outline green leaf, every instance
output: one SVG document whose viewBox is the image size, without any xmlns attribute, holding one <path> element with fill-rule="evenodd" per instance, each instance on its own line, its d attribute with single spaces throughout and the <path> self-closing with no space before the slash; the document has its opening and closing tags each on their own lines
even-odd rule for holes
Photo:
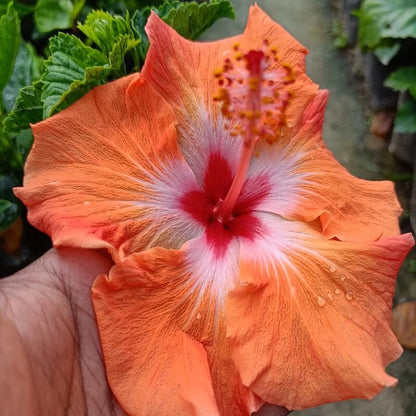
<svg viewBox="0 0 416 416">
<path fill-rule="evenodd" d="M 151 12 L 151 9 L 147 7 L 147 8 L 141 10 L 137 10 L 132 17 L 131 21 L 131 25 L 133 30 L 136 35 L 135 37 L 140 40 L 140 42 L 137 48 L 140 60 L 140 63 L 136 69 L 139 70 L 144 62 L 147 52 L 149 45 L 149 41 L 146 33 L 144 29 L 148 18 Z"/>
<path fill-rule="evenodd" d="M 93 42 L 97 45 L 104 54 L 108 56 L 122 35 L 129 35 L 133 41 L 134 39 L 134 34 L 129 24 L 128 14 L 125 20 L 122 16 L 113 16 L 106 12 L 98 10 L 90 13 L 87 17 L 84 24 L 78 24 L 78 28 Z"/>
<path fill-rule="evenodd" d="M 0 151 L 2 168 L 1 172 L 5 173 L 10 172 L 14 172 L 19 179 L 22 174 L 23 164 L 32 145 L 33 137 L 30 128 L 30 123 L 34 123 L 42 120 L 42 106 L 41 97 L 42 83 L 38 81 L 32 85 L 22 88 L 12 110 L 3 121 L 3 128 L 0 132 Z"/>
<path fill-rule="evenodd" d="M 412 273 L 416 273 L 416 259 L 410 259 L 408 262 L 408 268 L 407 266 L 408 271 Z"/>
<path fill-rule="evenodd" d="M 69 0 L 40 0 L 36 8 L 34 15 L 36 28 L 42 33 L 46 33 L 58 29 L 67 29 L 72 27 L 75 19 L 81 10 L 86 0 L 74 0 L 74 4 Z"/>
<path fill-rule="evenodd" d="M 20 17 L 21 17 L 33 12 L 36 8 L 38 0 L 23 0 L 19 1 L 17 0 L 13 0 L 13 3 L 14 8 Z M 0 15 L 5 14 L 7 10 L 8 5 L 12 0 L 0 0 Z"/>
<path fill-rule="evenodd" d="M 19 214 L 19 205 L 17 200 L 13 193 L 13 187 L 17 186 L 17 184 L 10 176 L 6 175 L 2 175 L 0 178 L 0 231 L 7 229 L 15 220 Z"/>
<path fill-rule="evenodd" d="M 43 105 L 41 100 L 42 86 L 42 82 L 38 81 L 32 85 L 22 88 L 19 93 L 12 110 L 5 119 L 3 125 L 3 132 L 6 134 L 15 134 L 19 133 L 23 130 L 28 129 L 30 123 L 35 123 L 43 119 Z"/>
<path fill-rule="evenodd" d="M 176 2 L 171 3 L 167 2 L 158 9 L 163 20 L 177 31 L 181 35 L 189 39 L 194 39 L 198 38 L 216 21 L 221 18 L 226 17 L 234 19 L 235 17 L 233 7 L 229 0 L 213 0 L 209 2 L 200 3 L 192 2 L 190 3 Z"/>
<path fill-rule="evenodd" d="M 123 35 L 118 38 L 117 44 L 115 43 L 112 50 L 109 55 L 109 59 L 110 65 L 115 75 L 120 76 L 126 75 L 126 71 L 124 63 L 126 53 L 134 48 L 139 42 L 138 40 L 134 40 L 128 35 Z"/>
<path fill-rule="evenodd" d="M 140 6 L 143 7 L 148 7 L 152 6 L 153 7 L 157 7 L 163 4 L 164 2 L 164 0 L 141 0 L 140 2 Z"/>
<path fill-rule="evenodd" d="M 34 12 L 37 6 L 37 0 L 23 0 L 23 2 L 20 2 L 16 0 L 13 1 L 13 2 L 15 9 L 20 17 L 22 17 Z"/>
<path fill-rule="evenodd" d="M 15 60 L 21 40 L 20 35 L 20 21 L 18 15 L 13 6 L 11 1 L 8 6 L 5 14 L 1 15 L 0 20 L 0 94 L 8 82 L 12 74 Z"/>
<path fill-rule="evenodd" d="M 0 215 L 9 209 L 12 205 L 12 203 L 10 201 L 2 199 L 0 199 Z"/>
<path fill-rule="evenodd" d="M 109 57 L 109 61 L 112 68 L 115 72 L 117 76 L 121 76 L 126 75 L 125 64 L 125 56 L 129 50 L 133 50 L 133 58 L 135 66 L 139 69 L 140 65 L 139 53 L 139 49 L 135 50 L 136 46 L 140 43 L 140 39 L 136 39 L 130 24 L 129 14 L 127 13 L 125 18 L 118 16 L 113 16 L 106 12 L 102 11 L 93 11 L 88 15 L 84 24 L 79 24 L 78 27 L 87 37 L 91 41 L 96 44 L 105 55 Z"/>
<path fill-rule="evenodd" d="M 23 166 L 26 159 L 31 149 L 33 142 L 33 137 L 32 130 L 29 128 L 19 132 L 13 139 L 16 152 L 21 156 L 22 166 Z"/>
<path fill-rule="evenodd" d="M 85 4 L 86 0 L 74 0 L 72 12 L 71 17 L 73 21 L 74 21 L 81 12 Z"/>
<path fill-rule="evenodd" d="M 404 91 L 408 90 L 416 100 L 416 66 L 408 66 L 406 67 L 402 67 L 395 71 L 389 76 L 385 82 L 385 85 L 391 88 L 396 91 Z"/>
<path fill-rule="evenodd" d="M 18 216 L 19 210 L 18 204 L 14 202 L 7 200 L 0 199 L 0 231 L 4 231 L 5 230 L 15 221 Z"/>
<path fill-rule="evenodd" d="M 0 130 L 0 174 L 4 173 L 8 173 L 12 170 L 12 166 L 15 158 L 13 154 L 13 148 L 9 136 L 5 134 Z"/>
<path fill-rule="evenodd" d="M 411 37 L 416 37 L 416 5 L 415 0 L 364 0 L 357 14 L 359 18 L 359 41 L 360 45 L 364 50 L 369 49 L 373 49 L 379 46 L 382 40 L 387 38 L 400 39 Z"/>
<path fill-rule="evenodd" d="M 30 44 L 25 42 L 25 46 L 29 53 L 30 57 L 31 64 L 31 68 L 32 82 L 36 80 L 40 79 L 44 69 L 44 65 L 43 61 L 44 61 L 37 53 L 35 48 Z"/>
<path fill-rule="evenodd" d="M 416 99 L 409 99 L 400 107 L 397 114 L 395 119 L 394 132 L 399 133 L 407 133 L 412 134 L 416 133 Z"/>
<path fill-rule="evenodd" d="M 229 0 L 213 0 L 201 3 L 191 2 L 167 1 L 157 8 L 151 8 L 147 7 L 136 11 L 132 17 L 131 24 L 137 38 L 140 38 L 139 52 L 141 60 L 144 61 L 149 44 L 144 28 L 152 9 L 161 18 L 183 36 L 189 39 L 195 39 L 199 37 L 216 21 L 221 18 L 226 17 L 234 19 L 235 16 L 232 4 Z"/>
<path fill-rule="evenodd" d="M 83 44 L 81 40 L 75 36 L 62 33 L 60 33 L 51 39 L 49 48 L 51 53 L 49 60 L 45 64 L 46 68 L 41 80 L 44 85 L 42 92 L 43 112 L 43 118 L 46 118 L 66 107 L 74 102 L 95 86 L 105 83 L 112 70 L 107 57 L 97 50 Z"/>
<path fill-rule="evenodd" d="M 374 48 L 374 53 L 383 65 L 388 65 L 391 60 L 399 51 L 401 46 L 399 41 L 394 40 L 386 39 L 386 42 L 380 42 L 380 46 L 378 46 L 375 50 Z"/>
<path fill-rule="evenodd" d="M 139 7 L 142 7 L 142 0 L 94 0 L 94 9 L 100 10 L 104 10 L 108 12 L 113 15 L 124 15 L 127 10 L 127 5 L 131 6 L 134 11 Z"/>
<path fill-rule="evenodd" d="M 7 8 L 10 1 L 11 0 L 0 0 L 0 16 L 6 13 L 7 12 Z"/>
<path fill-rule="evenodd" d="M 17 97 L 19 93 L 20 88 L 31 84 L 31 73 L 30 56 L 27 50 L 24 46 L 24 44 L 21 44 L 16 57 L 13 72 L 9 82 L 5 87 L 3 91 L 3 104 L 6 112 L 10 112 Z"/>
<path fill-rule="evenodd" d="M 8 83 L 3 90 L 3 102 L 6 112 L 10 112 L 12 109 L 16 99 L 19 94 L 20 89 L 31 84 L 32 82 L 40 77 L 40 68 L 41 62 L 34 49 L 32 46 L 26 43 L 22 42 L 17 55 L 12 75 Z"/>
<path fill-rule="evenodd" d="M 71 16 L 73 7 L 70 0 L 40 0 L 34 14 L 36 27 L 40 32 L 45 33 L 58 29 L 66 29 L 72 26 L 72 21 Z"/>
<path fill-rule="evenodd" d="M 6 14 L 8 6 L 10 2 L 10 0 L 0 0 L 0 16 L 3 16 L 1 15 Z"/>
</svg>

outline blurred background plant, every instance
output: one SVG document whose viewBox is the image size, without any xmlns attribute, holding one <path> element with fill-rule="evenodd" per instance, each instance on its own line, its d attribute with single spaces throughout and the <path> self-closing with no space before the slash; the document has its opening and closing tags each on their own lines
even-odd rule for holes
<svg viewBox="0 0 416 416">
<path fill-rule="evenodd" d="M 28 224 L 24 207 L 13 195 L 13 187 L 22 185 L 24 164 L 33 142 L 30 124 L 46 119 L 74 102 L 96 86 L 140 70 L 144 62 L 148 47 L 148 41 L 144 27 L 152 10 L 183 36 L 190 39 L 196 39 L 217 20 L 223 17 L 234 18 L 234 10 L 229 0 L 194 1 L 123 0 L 0 0 L 0 235 L 0 276 L 8 275 L 32 261 L 46 250 L 50 245 L 49 239 Z"/>
<path fill-rule="evenodd" d="M 389 68 L 389 73 L 384 85 L 396 91 L 405 93 L 405 98 L 399 108 L 394 121 L 394 132 L 416 134 L 416 47 L 416 0 L 363 0 L 361 6 L 355 14 L 358 19 L 358 42 L 362 52 L 372 52 L 385 67 Z"/>
</svg>

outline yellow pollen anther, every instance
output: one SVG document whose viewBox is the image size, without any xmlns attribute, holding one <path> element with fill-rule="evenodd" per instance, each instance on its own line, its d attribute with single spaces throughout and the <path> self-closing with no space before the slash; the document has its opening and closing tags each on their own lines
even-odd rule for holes
<svg viewBox="0 0 416 416">
<path fill-rule="evenodd" d="M 269 40 L 265 39 L 261 48 L 247 51 L 242 50 L 238 41 L 232 47 L 233 52 L 224 61 L 223 67 L 215 70 L 214 75 L 218 81 L 219 89 L 213 97 L 214 101 L 219 103 L 221 112 L 225 120 L 225 126 L 230 136 L 234 137 L 238 136 L 244 139 L 244 143 L 250 142 L 255 143 L 260 139 L 272 144 L 281 136 L 285 123 L 285 111 L 293 94 L 285 87 L 295 81 L 295 73 L 290 64 L 281 62 L 278 56 L 276 47 L 270 45 Z"/>
<path fill-rule="evenodd" d="M 253 111 L 249 110 L 247 110 L 246 109 L 245 116 L 247 119 L 251 119 L 255 116 L 254 115 Z"/>
<path fill-rule="evenodd" d="M 218 68 L 214 70 L 214 76 L 218 78 L 224 73 L 224 72 L 223 68 Z"/>
<path fill-rule="evenodd" d="M 285 83 L 288 84 L 293 83 L 295 79 L 295 74 L 293 69 L 290 64 L 285 63 L 281 66 L 287 71 L 287 74 L 284 80 Z"/>
<path fill-rule="evenodd" d="M 259 79 L 256 77 L 252 77 L 248 79 L 248 84 L 250 91 L 254 91 L 258 88 L 259 84 Z"/>
<path fill-rule="evenodd" d="M 269 97 L 265 96 L 267 97 L 262 97 L 262 104 L 272 104 L 274 101 L 272 97 Z"/>
<path fill-rule="evenodd" d="M 234 56 L 237 61 L 239 61 L 243 59 L 244 55 L 241 51 L 239 51 L 234 55 L 236 56 Z"/>
</svg>

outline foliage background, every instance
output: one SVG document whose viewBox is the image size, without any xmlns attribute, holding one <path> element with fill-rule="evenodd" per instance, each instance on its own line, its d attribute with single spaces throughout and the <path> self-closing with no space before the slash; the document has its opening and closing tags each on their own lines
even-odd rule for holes
<svg viewBox="0 0 416 416">
<path fill-rule="evenodd" d="M 384 65 L 388 65 L 391 61 L 400 51 L 408 41 L 416 42 L 416 0 L 363 0 L 362 4 L 356 15 L 359 20 L 359 30 L 358 41 L 361 48 L 364 52 L 372 51 Z M 399 109 L 395 121 L 394 132 L 399 133 L 416 133 L 416 66 L 409 65 L 404 61 L 403 66 L 394 71 L 386 81 L 385 85 L 397 91 L 407 91 L 409 97 Z"/>
</svg>

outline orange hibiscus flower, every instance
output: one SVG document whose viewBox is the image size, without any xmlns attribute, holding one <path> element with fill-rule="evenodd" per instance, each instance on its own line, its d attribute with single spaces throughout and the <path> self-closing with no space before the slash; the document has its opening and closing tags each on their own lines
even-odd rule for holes
<svg viewBox="0 0 416 416">
<path fill-rule="evenodd" d="M 108 275 L 98 276 L 93 287 L 93 298 L 109 382 L 122 407 L 131 415 L 248 415 L 266 402 L 297 409 L 355 397 L 371 398 L 385 386 L 395 385 L 396 380 L 385 373 L 385 366 L 400 355 L 401 349 L 389 326 L 396 273 L 413 242 L 411 234 L 400 235 L 397 220 L 400 210 L 391 182 L 370 182 L 354 178 L 337 163 L 322 141 L 321 130 L 327 93 L 319 90 L 304 74 L 305 49 L 255 5 L 250 11 L 247 27 L 243 35 L 208 44 L 186 41 L 153 14 L 146 25 L 151 45 L 143 71 L 97 88 L 69 108 L 33 127 L 35 143 L 27 162 L 24 187 L 15 191 L 28 207 L 30 221 L 53 238 L 54 244 L 108 249 L 116 263 Z"/>
</svg>

